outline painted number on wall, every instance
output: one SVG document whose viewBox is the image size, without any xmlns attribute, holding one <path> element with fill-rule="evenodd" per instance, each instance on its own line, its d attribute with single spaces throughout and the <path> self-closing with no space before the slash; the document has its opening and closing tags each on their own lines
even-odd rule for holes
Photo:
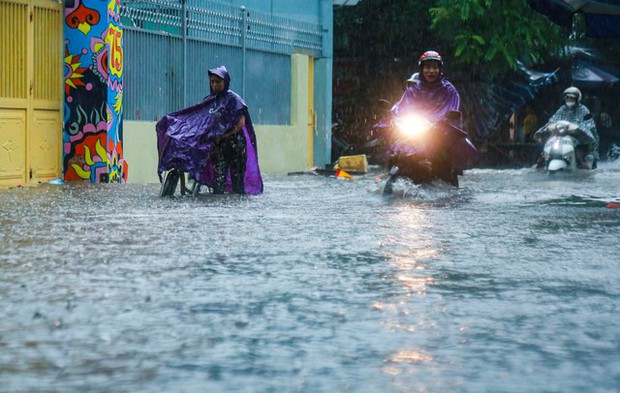
<svg viewBox="0 0 620 393">
<path fill-rule="evenodd" d="M 108 36 L 110 51 L 110 70 L 112 74 L 120 78 L 122 74 L 123 60 L 122 35 L 122 30 L 116 26 L 110 24 L 109 29 Z"/>
</svg>

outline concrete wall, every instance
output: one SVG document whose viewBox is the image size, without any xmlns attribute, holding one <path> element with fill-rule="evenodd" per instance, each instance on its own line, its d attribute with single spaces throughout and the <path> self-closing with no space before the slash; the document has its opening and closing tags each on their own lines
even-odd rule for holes
<svg viewBox="0 0 620 393">
<path fill-rule="evenodd" d="M 321 55 L 315 58 L 314 67 L 314 109 L 317 113 L 315 134 L 312 136 L 314 156 L 310 159 L 314 166 L 323 167 L 331 162 L 331 137 L 332 115 L 332 81 L 333 47 L 333 10 L 334 4 L 333 0 L 219 0 L 221 2 L 240 7 L 244 6 L 248 9 L 292 18 L 307 22 L 321 25 L 323 32 L 323 49 Z"/>
<path fill-rule="evenodd" d="M 291 63 L 291 126 L 281 126 L 259 125 L 255 126 L 257 138 L 259 165 L 263 174 L 274 175 L 284 175 L 289 172 L 302 171 L 308 169 L 306 165 L 308 154 L 308 85 L 309 77 L 308 56 L 297 54 L 292 56 Z M 157 142 L 155 130 L 155 122 L 129 121 L 123 121 L 123 152 L 128 168 L 127 183 L 158 183 L 157 168 L 158 161 Z M 253 115 L 251 107 L 249 115 Z"/>
<path fill-rule="evenodd" d="M 323 167 L 327 164 L 331 164 L 331 152 L 332 148 L 331 144 L 332 136 L 331 132 L 332 120 L 332 90 L 333 58 L 333 4 L 332 0 L 326 1 L 322 0 L 320 7 L 320 20 L 323 30 L 323 52 L 321 56 L 315 59 L 315 67 L 314 92 L 315 98 L 314 107 L 317 113 L 317 118 L 316 131 L 314 137 L 314 162 L 316 166 Z"/>
</svg>

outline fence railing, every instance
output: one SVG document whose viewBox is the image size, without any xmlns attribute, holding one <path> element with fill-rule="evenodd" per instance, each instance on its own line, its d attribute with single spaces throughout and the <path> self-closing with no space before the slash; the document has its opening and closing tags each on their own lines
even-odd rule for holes
<svg viewBox="0 0 620 393">
<path fill-rule="evenodd" d="M 209 92 L 207 69 L 225 64 L 231 75 L 231 89 L 242 95 L 250 109 L 254 122 L 258 124 L 288 124 L 290 120 L 290 61 L 292 53 L 301 52 L 318 57 L 322 52 L 323 33 L 320 25 L 300 21 L 207 0 L 168 1 L 160 0 L 126 0 L 121 3 L 121 14 L 124 31 L 125 70 L 124 75 L 124 113 L 127 120 L 155 120 L 170 112 L 202 100 Z"/>
</svg>

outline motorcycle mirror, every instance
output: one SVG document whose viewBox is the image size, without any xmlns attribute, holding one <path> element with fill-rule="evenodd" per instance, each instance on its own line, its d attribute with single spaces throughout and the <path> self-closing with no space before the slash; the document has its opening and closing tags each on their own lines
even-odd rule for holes
<svg viewBox="0 0 620 393">
<path fill-rule="evenodd" d="M 451 110 L 446 113 L 446 119 L 450 121 L 457 121 L 461 120 L 461 112 L 453 110 Z"/>
<path fill-rule="evenodd" d="M 383 99 L 379 99 L 378 101 L 378 105 L 380 109 L 387 111 L 391 110 L 392 104 L 389 100 Z"/>
</svg>

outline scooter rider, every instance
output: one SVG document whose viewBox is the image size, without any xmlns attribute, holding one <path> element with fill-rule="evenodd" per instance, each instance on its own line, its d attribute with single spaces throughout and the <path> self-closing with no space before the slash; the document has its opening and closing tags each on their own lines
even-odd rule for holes
<svg viewBox="0 0 620 393">
<path fill-rule="evenodd" d="M 405 171 L 405 167 L 416 168 L 405 176 L 421 182 L 435 178 L 439 178 L 458 186 L 458 176 L 464 168 L 471 167 L 471 163 L 477 158 L 477 150 L 466 138 L 467 134 L 462 129 L 462 120 L 460 114 L 460 97 L 458 91 L 449 81 L 444 78 L 443 69 L 444 64 L 441 55 L 435 51 L 425 51 L 418 60 L 420 83 L 410 85 L 400 99 L 391 109 L 393 119 L 405 118 L 411 114 L 421 117 L 438 128 L 433 127 L 435 137 L 429 138 L 429 142 L 420 150 L 406 142 L 397 139 L 391 144 L 388 168 Z M 400 157 L 412 157 L 416 164 L 410 166 Z M 459 137 L 452 139 L 455 128 Z M 446 139 L 447 134 L 452 136 Z"/>
<path fill-rule="evenodd" d="M 594 169 L 599 158 L 598 148 L 599 144 L 599 137 L 596 128 L 595 122 L 589 110 L 585 105 L 581 103 L 582 95 L 578 88 L 571 86 L 564 90 L 563 95 L 564 103 L 549 120 L 547 125 L 555 123 L 562 120 L 571 122 L 577 124 L 580 130 L 583 134 L 578 140 L 578 144 L 575 151 L 579 167 Z M 534 138 L 539 142 L 544 144 L 549 135 L 549 131 L 545 125 L 534 134 Z"/>
<path fill-rule="evenodd" d="M 401 116 L 413 111 L 422 113 L 432 123 L 446 118 L 446 114 L 450 111 L 458 111 L 460 106 L 460 97 L 458 91 L 448 80 L 444 79 L 443 68 L 443 60 L 440 54 L 435 51 L 426 51 L 420 57 L 418 61 L 419 75 L 419 83 L 415 83 L 409 86 L 399 101 L 392 109 L 392 114 L 396 117 Z"/>
</svg>

